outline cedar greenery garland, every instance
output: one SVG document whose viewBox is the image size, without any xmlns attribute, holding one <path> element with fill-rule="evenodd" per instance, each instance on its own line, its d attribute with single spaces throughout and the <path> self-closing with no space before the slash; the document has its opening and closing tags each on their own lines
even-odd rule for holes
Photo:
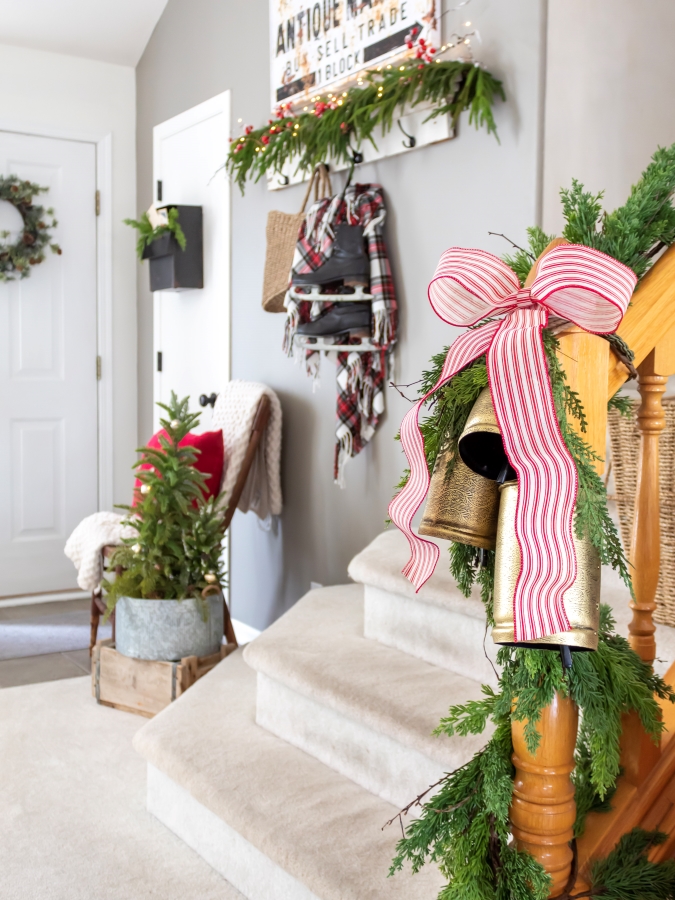
<svg viewBox="0 0 675 900">
<path fill-rule="evenodd" d="M 160 437 L 161 449 L 146 447 L 140 450 L 141 456 L 135 466 L 141 485 L 136 507 L 122 506 L 130 514 L 123 524 L 132 526 L 137 534 L 125 539 L 110 560 L 110 570 L 120 565 L 124 570 L 112 581 L 104 580 L 103 586 L 107 594 L 108 613 L 113 609 L 120 596 L 152 599 L 201 599 L 203 590 L 211 585 L 222 586 L 225 582 L 222 557 L 223 522 L 226 508 L 218 505 L 216 498 L 205 500 L 203 491 L 208 477 L 197 470 L 194 465 L 200 451 L 190 446 L 179 446 L 180 442 L 198 422 L 201 413 L 188 413 L 189 397 L 179 401 L 173 391 L 169 405 L 158 404 L 168 415 L 159 421 L 169 437 Z M 149 462 L 153 468 L 142 469 Z"/>
<path fill-rule="evenodd" d="M 15 174 L 5 177 L 0 176 L 0 199 L 11 203 L 21 215 L 23 220 L 23 231 L 13 244 L 0 243 L 0 281 L 5 282 L 28 277 L 32 266 L 37 265 L 44 261 L 47 247 L 54 253 L 60 255 L 62 250 L 52 239 L 51 232 L 58 224 L 54 216 L 54 210 L 34 203 L 34 199 L 37 195 L 47 192 L 49 188 L 18 178 Z M 10 231 L 2 231 L 0 237 L 4 241 L 10 236 Z"/>
<path fill-rule="evenodd" d="M 398 844 L 391 875 L 409 861 L 415 873 L 428 859 L 437 863 L 448 881 L 438 900 L 545 900 L 550 881 L 543 868 L 530 855 L 510 846 L 509 809 L 513 787 L 511 721 L 526 721 L 525 739 L 532 753 L 540 740 L 536 724 L 556 690 L 572 698 L 581 711 L 573 777 L 577 808 L 576 835 L 582 834 L 589 810 L 608 810 L 619 773 L 619 744 L 622 714 L 636 709 L 647 733 L 657 742 L 663 728 L 655 696 L 675 702 L 675 694 L 631 649 L 626 639 L 615 633 L 610 607 L 601 606 L 598 651 L 574 654 L 574 665 L 565 677 L 557 651 L 502 647 L 496 657 L 502 669 L 498 692 L 483 686 L 484 699 L 453 707 L 436 731 L 449 735 L 482 734 L 490 718 L 495 726 L 494 735 L 469 763 L 441 780 L 439 793 L 422 804 L 424 793 L 408 807 L 421 806 L 422 812 Z M 610 214 L 601 213 L 601 194 L 589 194 L 577 180 L 569 191 L 561 191 L 566 240 L 595 248 L 621 261 L 642 278 L 663 248 L 675 243 L 675 210 L 671 202 L 675 184 L 675 145 L 658 150 L 624 205 Z M 612 565 L 630 587 L 628 567 L 615 525 L 608 514 L 605 489 L 593 465 L 597 455 L 567 421 L 575 417 L 583 436 L 586 418 L 578 396 L 570 388 L 556 353 L 559 341 L 545 328 L 543 338 L 555 408 L 562 435 L 576 466 L 579 479 L 575 521 L 577 535 L 590 537 L 603 563 Z M 607 900 L 670 900 L 675 897 L 675 862 L 650 863 L 649 848 L 663 841 L 662 835 L 637 829 L 623 836 L 613 853 L 592 867 L 590 890 L 574 896 L 568 889 L 559 900 L 601 896 Z M 447 472 L 451 473 L 458 440 L 475 399 L 488 383 L 484 356 L 464 368 L 429 399 L 427 417 L 421 425 L 427 463 L 432 472 L 441 444 L 448 441 L 454 453 Z M 450 544 L 450 567 L 459 587 L 467 596 L 477 581 L 489 621 L 493 625 L 494 553 L 461 544 Z M 505 258 L 523 285 L 532 265 L 552 238 L 537 227 L 528 229 L 528 246 Z M 431 359 L 431 369 L 423 374 L 420 394 L 426 394 L 438 380 L 448 348 Z M 615 350 L 631 364 L 631 352 L 617 336 L 609 335 Z M 627 399 L 615 396 L 609 404 L 626 413 Z"/>
<path fill-rule="evenodd" d="M 631 649 L 625 639 L 616 634 L 610 608 L 602 605 L 597 652 L 575 654 L 573 668 L 564 674 L 557 650 L 534 650 L 508 646 L 500 648 L 496 661 L 502 668 L 499 691 L 483 685 L 483 699 L 452 707 L 435 732 L 451 736 L 483 733 L 489 719 L 496 728 L 489 742 L 466 765 L 442 779 L 440 790 L 427 802 L 416 801 L 423 811 L 398 843 L 390 874 L 402 869 L 406 861 L 416 873 L 428 860 L 437 863 L 448 881 L 438 900 L 543 900 L 548 896 L 549 878 L 542 866 L 524 851 L 517 850 L 510 842 L 509 810 L 513 787 L 511 720 L 527 722 L 524 734 L 529 751 L 535 752 L 541 737 L 536 726 L 543 708 L 550 703 L 556 690 L 572 698 L 581 711 L 581 724 L 577 740 L 575 782 L 578 803 L 576 833 L 582 833 L 586 812 L 601 807 L 611 795 L 619 772 L 619 745 L 622 715 L 636 709 L 647 733 L 657 742 L 664 727 L 655 696 L 675 700 L 675 694 Z M 624 851 L 597 867 L 593 883 L 608 900 L 637 900 L 650 894 L 621 894 L 615 877 L 617 865 L 630 868 Z M 671 892 L 675 886 L 672 869 L 635 862 L 642 887 L 654 888 L 668 878 Z"/>
<path fill-rule="evenodd" d="M 469 122 L 496 135 L 496 127 L 492 110 L 496 99 L 505 99 L 502 83 L 478 64 L 471 62 L 442 60 L 427 63 L 416 61 L 406 64 L 404 71 L 397 67 L 391 70 L 369 71 L 364 76 L 368 83 L 362 87 L 353 87 L 331 102 L 317 102 L 313 110 L 293 116 L 288 106 L 281 109 L 276 120 L 270 119 L 266 127 L 255 129 L 247 126 L 246 133 L 232 142 L 226 166 L 243 193 L 247 178 L 258 180 L 268 172 L 280 172 L 288 161 L 297 160 L 297 171 L 310 172 L 317 164 L 330 159 L 336 163 L 349 163 L 352 158 L 352 140 L 358 146 L 367 140 L 376 147 L 375 134 L 379 127 L 386 133 L 392 128 L 397 111 L 424 103 L 434 106 L 428 118 L 449 114 L 454 127 L 462 111 L 469 111 Z"/>
</svg>

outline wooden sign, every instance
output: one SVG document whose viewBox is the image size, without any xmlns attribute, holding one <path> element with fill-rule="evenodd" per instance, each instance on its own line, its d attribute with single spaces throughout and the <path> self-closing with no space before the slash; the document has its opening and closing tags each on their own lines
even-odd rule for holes
<svg viewBox="0 0 675 900">
<path fill-rule="evenodd" d="M 335 90 L 357 80 L 358 73 L 384 63 L 390 64 L 403 54 L 411 55 L 406 46 L 406 40 L 414 27 L 419 30 L 417 34 L 437 48 L 440 43 L 440 0 L 322 0 L 316 3 L 309 0 L 270 0 L 270 20 L 272 109 L 282 103 L 307 101 L 313 96 Z"/>
</svg>

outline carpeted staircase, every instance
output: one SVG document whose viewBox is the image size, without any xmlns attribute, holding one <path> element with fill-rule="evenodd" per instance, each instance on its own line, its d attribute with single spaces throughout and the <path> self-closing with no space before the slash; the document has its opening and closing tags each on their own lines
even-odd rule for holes
<svg viewBox="0 0 675 900">
<path fill-rule="evenodd" d="M 357 583 L 313 590 L 246 648 L 229 657 L 136 735 L 135 747 L 148 762 L 148 809 L 251 900 L 433 900 L 444 881 L 433 865 L 414 876 L 404 873 L 386 877 L 401 830 L 398 821 L 382 830 L 399 809 L 447 772 L 466 762 L 485 739 L 433 737 L 431 733 L 450 705 L 480 696 L 482 683 L 496 684 L 495 649 L 486 628 L 482 604 L 477 597 L 463 598 L 447 571 L 445 542 L 436 574 L 417 594 L 400 572 L 409 554 L 406 539 L 393 529 L 379 536 L 350 563 L 349 574 Z M 613 574 L 604 570 L 603 599 L 614 607 L 621 632 L 627 633 L 629 595 Z M 675 629 L 657 626 L 657 642 L 660 673 L 675 656 Z"/>
</svg>

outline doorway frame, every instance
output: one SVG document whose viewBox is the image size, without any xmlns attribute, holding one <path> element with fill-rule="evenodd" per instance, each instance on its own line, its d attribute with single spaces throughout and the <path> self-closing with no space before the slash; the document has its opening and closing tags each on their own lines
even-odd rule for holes
<svg viewBox="0 0 675 900">
<path fill-rule="evenodd" d="M 231 110 L 231 91 L 228 89 L 176 115 L 153 127 L 153 203 L 158 204 L 162 202 L 157 196 L 157 174 L 160 168 L 159 145 L 161 138 L 170 136 L 204 120 L 205 118 L 223 113 L 228 127 L 228 138 L 232 133 Z M 232 273 L 231 262 L 232 228 L 231 216 L 232 204 L 232 185 L 230 184 L 228 193 L 226 257 L 228 277 L 227 282 L 227 293 L 225 299 L 225 313 L 228 324 L 228 339 L 225 347 L 226 357 L 225 370 L 228 381 L 232 378 L 231 366 L 232 352 Z M 153 381 L 153 401 L 160 394 L 155 352 L 159 336 L 159 321 L 160 311 L 158 298 L 153 296 L 153 359 L 152 363 Z M 223 165 L 229 148 L 225 146 L 223 156 Z"/>
<path fill-rule="evenodd" d="M 96 189 L 99 197 L 100 211 L 96 216 L 96 290 L 97 340 L 96 355 L 101 358 L 101 374 L 97 381 L 97 436 L 98 510 L 113 509 L 114 435 L 113 411 L 114 405 L 113 299 L 112 142 L 112 132 L 89 132 L 76 129 L 67 129 L 17 121 L 0 117 L 0 132 L 4 132 L 93 144 L 96 151 Z M 97 201 L 93 196 L 92 203 Z"/>
</svg>

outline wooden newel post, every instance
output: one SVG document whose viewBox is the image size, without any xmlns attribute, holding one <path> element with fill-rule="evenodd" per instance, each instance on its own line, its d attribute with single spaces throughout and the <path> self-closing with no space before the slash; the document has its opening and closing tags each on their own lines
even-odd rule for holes
<svg viewBox="0 0 675 900">
<path fill-rule="evenodd" d="M 544 867 L 552 878 L 551 897 L 556 897 L 563 892 L 570 877 L 573 855 L 571 844 L 576 813 L 573 785 L 570 776 L 574 769 L 574 753 L 577 735 L 578 711 L 572 700 L 557 694 L 552 703 L 543 710 L 537 727 L 542 738 L 536 753 L 529 753 L 524 740 L 524 723 L 512 722 L 513 760 L 516 771 L 513 798 L 510 815 L 514 837 L 518 846 L 529 851 Z M 601 457 L 595 465 L 599 473 L 603 472 L 607 413 L 606 381 L 609 363 L 609 345 L 605 340 L 571 324 L 558 337 L 560 347 L 558 357 L 565 371 L 569 386 L 578 394 L 586 413 L 588 428 L 583 437 Z M 560 243 L 566 243 L 557 238 L 543 253 Z M 534 277 L 535 264 L 526 284 Z M 575 419 L 569 425 L 580 428 Z"/>
<path fill-rule="evenodd" d="M 629 627 L 629 640 L 632 647 L 644 662 L 652 664 L 656 654 L 655 631 L 652 615 L 656 608 L 655 599 L 659 576 L 660 562 L 659 441 L 660 432 L 665 428 L 665 417 L 661 399 L 666 389 L 667 378 L 655 372 L 655 353 L 653 350 L 638 368 L 638 385 L 642 401 L 638 413 L 638 426 L 640 433 L 640 449 L 634 518 L 632 531 L 630 560 L 632 567 L 631 572 L 635 598 L 630 604 L 633 614 Z"/>
<path fill-rule="evenodd" d="M 574 768 L 574 750 L 577 736 L 578 712 L 575 703 L 557 693 L 552 703 L 543 710 L 537 727 L 542 739 L 535 754 L 529 753 L 524 738 L 524 723 L 514 722 L 512 728 L 514 751 L 512 758 L 516 771 L 512 804 L 510 812 L 513 834 L 518 846 L 527 851 L 542 864 L 552 879 L 550 897 L 555 897 L 562 893 L 570 877 L 573 855 L 570 845 L 576 814 L 573 785 L 570 776 Z"/>
</svg>

